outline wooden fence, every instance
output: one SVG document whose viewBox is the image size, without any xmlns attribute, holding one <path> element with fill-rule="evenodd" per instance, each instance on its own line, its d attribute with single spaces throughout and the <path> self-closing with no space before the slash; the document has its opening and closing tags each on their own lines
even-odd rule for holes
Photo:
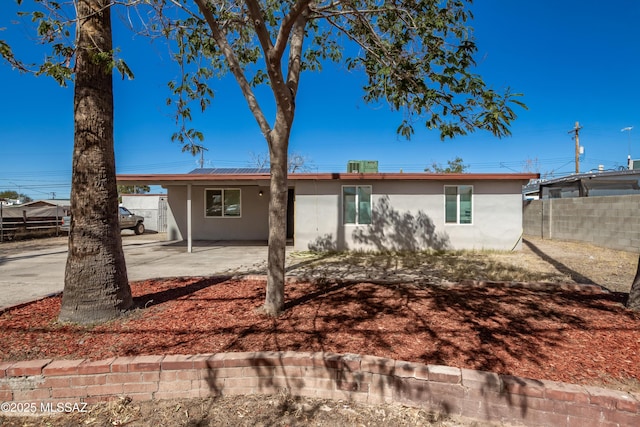
<svg viewBox="0 0 640 427">
<path fill-rule="evenodd" d="M 10 240 L 16 240 L 24 238 L 46 235 L 59 235 L 63 217 L 66 215 L 66 211 L 63 207 L 57 206 L 11 206 L 0 209 L 0 242 Z"/>
</svg>

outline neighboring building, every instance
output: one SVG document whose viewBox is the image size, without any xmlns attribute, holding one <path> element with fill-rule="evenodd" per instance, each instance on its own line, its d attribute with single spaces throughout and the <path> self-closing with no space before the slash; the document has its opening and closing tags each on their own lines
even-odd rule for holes
<svg viewBox="0 0 640 427">
<path fill-rule="evenodd" d="M 64 201 L 58 204 L 48 200 L 38 200 L 19 205 L 9 206 L 0 206 L 0 240 L 4 240 L 7 237 L 15 238 L 16 236 L 33 235 L 36 233 L 43 233 L 58 232 L 61 221 L 64 216 L 68 215 L 69 209 L 68 200 Z"/>
<path fill-rule="evenodd" d="M 603 171 L 574 174 L 563 177 L 547 180 L 534 180 L 523 188 L 523 195 L 525 199 L 549 199 L 583 197 L 609 196 L 620 195 L 640 194 L 640 170 L 629 170 L 625 169 L 616 171 Z"/>
<path fill-rule="evenodd" d="M 522 231 L 522 186 L 539 175 L 530 173 L 502 174 L 368 173 L 305 173 L 289 175 L 289 203 L 287 219 L 287 233 L 296 250 L 402 250 L 483 248 L 508 250 L 519 248 Z M 118 183 L 126 185 L 160 185 L 168 190 L 167 239 L 172 240 L 187 240 L 190 250 L 192 240 L 267 241 L 268 235 L 269 172 L 264 170 L 198 169 L 188 174 L 118 175 Z"/>
<path fill-rule="evenodd" d="M 42 200 L 37 200 L 25 203 L 20 205 L 20 207 L 32 209 L 35 208 L 45 208 L 49 207 L 52 208 L 56 207 L 63 212 L 63 215 L 69 215 L 70 209 L 70 199 L 44 199 Z"/>
<path fill-rule="evenodd" d="M 167 231 L 167 194 L 121 194 L 122 206 L 124 206 L 132 212 L 145 218 L 144 223 L 147 231 L 163 232 Z"/>
<path fill-rule="evenodd" d="M 523 225 L 525 234 L 544 238 L 581 241 L 615 249 L 637 252 L 640 248 L 640 222 L 637 211 L 640 204 L 640 170 L 622 170 L 618 171 L 580 173 L 538 183 L 540 200 L 525 201 L 523 212 Z M 525 188 L 523 194 L 534 190 Z"/>
</svg>

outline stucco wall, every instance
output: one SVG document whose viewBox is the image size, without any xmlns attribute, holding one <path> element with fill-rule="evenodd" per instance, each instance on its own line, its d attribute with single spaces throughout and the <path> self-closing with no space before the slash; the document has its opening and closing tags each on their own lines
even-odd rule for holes
<svg viewBox="0 0 640 427">
<path fill-rule="evenodd" d="M 322 249 L 379 250 L 383 249 L 416 250 L 429 248 L 442 249 L 446 248 L 459 249 L 499 249 L 508 250 L 521 247 L 519 240 L 522 233 L 521 184 L 517 182 L 501 181 L 453 182 L 439 181 L 374 181 L 370 182 L 360 181 L 305 181 L 296 183 L 296 195 L 295 218 L 296 223 L 295 250 Z M 372 212 L 373 220 L 371 225 L 343 225 L 341 196 L 343 185 L 372 185 Z M 465 225 L 444 224 L 444 185 L 473 185 L 473 224 Z"/>
<path fill-rule="evenodd" d="M 640 205 L 640 195 L 627 195 L 623 196 L 611 196 L 536 200 L 524 204 L 524 230 L 527 235 L 565 240 L 582 241 L 610 248 L 635 252 L 640 251 L 640 217 L 637 212 Z"/>
<path fill-rule="evenodd" d="M 237 185 L 232 183 L 217 183 L 212 185 L 198 186 L 192 186 L 192 240 L 268 240 L 268 209 L 269 191 L 267 187 Z M 204 194 L 206 188 L 239 188 L 241 192 L 241 217 L 209 218 L 205 217 Z M 183 240 L 187 238 L 187 186 L 168 186 L 168 194 L 169 212 L 167 216 L 167 239 L 172 240 Z M 260 190 L 264 191 L 262 197 L 257 194 Z"/>
</svg>

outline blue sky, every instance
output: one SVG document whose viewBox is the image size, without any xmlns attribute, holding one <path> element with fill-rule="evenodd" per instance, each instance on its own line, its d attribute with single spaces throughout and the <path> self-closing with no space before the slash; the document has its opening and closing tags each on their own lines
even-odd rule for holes
<svg viewBox="0 0 640 427">
<path fill-rule="evenodd" d="M 345 171 L 347 160 L 379 160 L 380 171 L 420 171 L 435 161 L 443 164 L 459 155 L 472 172 L 522 172 L 530 162 L 534 170 L 548 176 L 561 176 L 574 172 L 574 141 L 570 132 L 577 120 L 581 123 L 580 142 L 585 149 L 580 166 L 581 171 L 624 167 L 629 150 L 633 158 L 640 158 L 640 3 L 636 0 L 577 0 L 549 1 L 478 0 L 473 4 L 475 39 L 479 48 L 476 71 L 496 90 L 503 91 L 508 85 L 514 92 L 522 92 L 529 110 L 519 110 L 509 138 L 497 139 L 484 131 L 442 142 L 437 133 L 419 129 L 409 142 L 394 133 L 401 119 L 384 105 L 367 105 L 362 98 L 362 75 L 347 72 L 342 66 L 328 65 L 322 73 L 303 73 L 299 91 L 296 116 L 289 149 L 306 157 L 313 171 Z M 52 79 L 22 75 L 0 63 L 3 96 L 0 105 L 0 190 L 16 190 L 35 199 L 50 197 L 55 191 L 56 198 L 69 198 L 73 136 L 72 87 L 60 88 Z M 165 101 L 169 94 L 166 83 L 178 75 L 165 46 L 116 30 L 114 42 L 137 77 L 132 82 L 115 77 L 115 148 L 118 173 L 185 173 L 197 167 L 197 160 L 169 140 L 176 127 Z M 216 97 L 204 116 L 197 116 L 193 126 L 205 133 L 205 165 L 209 167 L 251 167 L 251 153 L 266 153 L 266 144 L 234 80 L 228 78 L 213 82 Z M 41 55 L 23 28 L 11 24 L 13 2 L 3 2 L 0 38 L 12 42 L 16 54 Z M 629 133 L 620 130 L 634 125 Z"/>
</svg>

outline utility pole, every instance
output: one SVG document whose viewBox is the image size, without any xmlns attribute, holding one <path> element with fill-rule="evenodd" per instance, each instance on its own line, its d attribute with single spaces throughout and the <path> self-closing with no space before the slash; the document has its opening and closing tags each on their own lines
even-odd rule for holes
<svg viewBox="0 0 640 427">
<path fill-rule="evenodd" d="M 3 205 L 6 200 L 5 198 L 0 198 L 0 242 L 3 242 L 3 219 L 3 215 L 2 211 L 3 209 Z"/>
<path fill-rule="evenodd" d="M 574 133 L 575 145 L 575 173 L 579 175 L 579 159 L 580 151 L 579 136 L 579 132 L 582 128 L 579 124 L 579 122 L 576 122 L 574 128 L 567 133 Z"/>
<path fill-rule="evenodd" d="M 625 132 L 625 130 L 628 134 L 628 154 L 627 165 L 628 169 L 632 169 L 632 163 L 630 151 L 631 143 L 631 131 L 633 128 L 633 126 L 629 126 L 622 129 L 621 128 L 621 132 Z"/>
</svg>

